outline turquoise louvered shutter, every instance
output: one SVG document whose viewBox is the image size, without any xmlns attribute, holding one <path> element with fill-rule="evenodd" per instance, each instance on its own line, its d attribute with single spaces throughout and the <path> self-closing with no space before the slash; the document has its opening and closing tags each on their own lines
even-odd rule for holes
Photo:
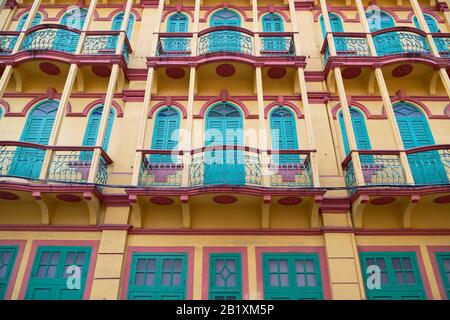
<svg viewBox="0 0 450 320">
<path fill-rule="evenodd" d="M 263 21 L 263 32 L 283 32 L 283 25 L 282 20 L 280 16 L 276 14 L 271 13 L 264 16 Z M 285 38 L 283 37 L 262 37 L 263 45 L 263 49 L 269 51 L 282 51 L 286 49 Z"/>
<path fill-rule="evenodd" d="M 425 20 L 430 32 L 433 33 L 439 32 L 439 29 L 434 18 L 429 15 L 425 14 L 424 15 Z M 421 29 L 417 18 L 415 15 L 413 19 L 414 24 L 417 29 Z"/>
<path fill-rule="evenodd" d="M 152 144 L 152 150 L 174 150 L 178 143 L 178 137 L 176 132 L 179 128 L 180 123 L 178 111 L 171 107 L 166 107 L 158 112 L 155 122 L 153 131 Z M 172 162 L 172 157 L 169 155 L 161 155 L 155 154 L 150 156 L 151 162 Z"/>
<path fill-rule="evenodd" d="M 186 15 L 181 13 L 177 13 L 170 16 L 169 19 L 167 26 L 167 32 L 173 32 L 178 33 L 187 32 L 188 28 L 188 20 Z"/>
<path fill-rule="evenodd" d="M 272 149 L 279 150 L 296 150 L 298 147 L 297 135 L 295 121 L 292 112 L 287 109 L 283 107 L 277 107 L 271 114 L 270 119 L 271 125 L 271 129 Z M 288 155 L 284 154 L 279 156 L 279 163 L 298 163 L 299 158 L 298 155 Z M 278 157 L 274 156 L 274 161 L 278 161 Z"/>
<path fill-rule="evenodd" d="M 344 32 L 343 26 L 340 17 L 333 13 L 330 13 L 329 16 L 331 27 L 332 32 L 335 33 Z M 340 41 L 341 38 L 337 37 L 336 36 L 334 40 L 335 42 L 336 51 L 340 52 L 341 51 L 346 51 L 346 45 L 345 41 Z M 323 18 L 321 15 L 320 22 L 322 30 L 322 34 L 324 39 L 326 38 L 326 30 Z"/>
<path fill-rule="evenodd" d="M 211 27 L 222 26 L 234 26 L 239 27 L 240 25 L 240 18 L 238 14 L 231 10 L 225 8 L 218 11 L 212 15 L 210 23 Z"/>
<path fill-rule="evenodd" d="M 356 141 L 358 150 L 370 150 L 371 148 L 370 142 L 367 131 L 364 119 L 360 112 L 352 108 L 351 107 L 350 111 L 352 123 L 354 134 Z M 350 146 L 349 148 L 348 138 L 342 112 L 341 110 L 339 113 L 339 120 L 343 139 L 344 145 L 344 149 L 346 156 L 350 151 Z"/>
<path fill-rule="evenodd" d="M 23 28 L 27 18 L 28 18 L 28 13 L 25 13 L 20 19 L 16 30 L 18 31 L 22 31 Z M 41 20 L 42 20 L 42 16 L 40 13 L 36 13 L 35 18 L 34 16 L 33 20 L 31 24 L 31 27 L 33 27 L 40 24 Z"/>
<path fill-rule="evenodd" d="M 393 19 L 391 16 L 384 12 L 381 12 L 381 23 L 380 25 L 381 29 L 390 28 L 395 26 L 395 24 Z"/>
<path fill-rule="evenodd" d="M 113 31 L 117 31 L 121 30 L 122 23 L 123 21 L 124 13 L 117 14 L 114 18 L 112 25 L 112 29 Z M 135 19 L 133 14 L 130 14 L 130 15 L 127 27 L 126 28 L 126 34 L 129 40 L 131 38 L 134 22 Z"/>
<path fill-rule="evenodd" d="M 84 24 L 87 15 L 87 11 L 84 7 L 79 9 L 74 9 L 64 14 L 63 18 L 62 16 L 61 24 L 70 28 L 72 28 L 80 30 L 83 28 Z"/>
<path fill-rule="evenodd" d="M 101 118 L 103 110 L 103 107 L 97 107 L 91 114 L 89 118 L 85 133 L 83 140 L 83 146 L 95 146 L 98 134 L 98 130 L 100 125 Z M 108 149 L 109 142 L 113 124 L 114 120 L 114 111 L 111 109 L 109 114 L 107 126 L 105 134 L 102 145 L 102 148 L 106 150 Z"/>
</svg>

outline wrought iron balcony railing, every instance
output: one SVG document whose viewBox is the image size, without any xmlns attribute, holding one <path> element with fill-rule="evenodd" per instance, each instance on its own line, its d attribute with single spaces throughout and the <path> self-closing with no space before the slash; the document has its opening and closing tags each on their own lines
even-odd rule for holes
<svg viewBox="0 0 450 320">
<path fill-rule="evenodd" d="M 62 25 L 54 24 L 42 24 L 28 29 L 20 49 L 20 51 L 38 51 L 47 50 L 63 52 L 73 54 L 75 53 L 80 39 L 80 30 L 68 28 Z M 86 36 L 81 53 L 83 55 L 115 55 L 119 37 L 121 31 L 87 31 Z M 17 40 L 19 32 L 0 32 L 0 55 L 7 55 L 11 54 Z M 127 64 L 129 60 L 129 55 L 131 51 L 131 47 L 125 35 L 125 42 L 121 53 Z"/>
<path fill-rule="evenodd" d="M 359 57 L 370 56 L 370 52 L 368 43 L 366 37 L 365 33 L 333 33 L 333 37 L 337 56 Z M 327 64 L 330 54 L 327 40 L 326 39 L 322 51 L 324 55 L 324 61 L 325 65 Z"/>
<path fill-rule="evenodd" d="M 180 57 L 191 56 L 191 40 L 192 34 L 188 33 L 161 33 L 159 35 L 157 48 L 156 55 L 162 57 Z"/>
<path fill-rule="evenodd" d="M 139 172 L 138 184 L 142 187 L 169 187 L 182 186 L 183 180 L 183 174 L 189 174 L 186 180 L 190 186 L 206 186 L 221 185 L 286 187 L 309 188 L 313 187 L 312 168 L 310 161 L 310 150 L 268 150 L 268 158 L 263 158 L 260 151 L 251 147 L 224 145 L 226 146 L 209 146 L 187 152 L 183 151 L 161 150 L 139 150 L 142 154 L 142 160 Z M 265 185 L 263 175 L 266 167 L 269 185 Z"/>
<path fill-rule="evenodd" d="M 270 183 L 272 187 L 313 187 L 312 167 L 311 166 L 310 155 L 311 151 L 307 150 L 274 150 L 269 151 L 270 161 L 269 165 Z"/>
<path fill-rule="evenodd" d="M 450 145 L 433 145 L 404 150 L 407 156 L 409 166 L 416 186 L 431 185 L 445 185 L 450 183 Z M 400 160 L 400 155 L 401 151 L 395 150 L 359 150 L 352 152 L 357 152 L 361 163 L 362 173 L 365 185 L 370 186 L 402 186 L 407 185 L 406 174 Z M 351 188 L 357 187 L 357 182 L 354 168 L 350 153 L 342 163 L 345 173 L 345 181 L 347 186 Z"/>
<path fill-rule="evenodd" d="M 223 52 L 253 55 L 253 33 L 246 29 L 237 27 L 214 27 L 204 30 L 199 33 L 198 48 L 198 54 L 201 55 Z"/>
<path fill-rule="evenodd" d="M 87 183 L 89 175 L 92 169 L 93 162 L 94 150 L 101 147 L 46 146 L 32 143 L 8 141 L 0 141 L 0 176 L 4 176 L 31 179 L 39 179 L 43 164 L 45 155 L 47 150 L 53 151 L 47 172 L 47 181 L 73 183 Z M 106 184 L 108 177 L 107 166 L 112 163 L 111 159 L 102 149 L 95 179 L 95 184 L 101 185 Z"/>
<path fill-rule="evenodd" d="M 182 174 L 184 166 L 182 157 L 184 153 L 182 151 L 160 150 L 141 150 L 142 156 L 142 160 L 139 173 L 139 186 L 146 187 L 168 187 L 181 186 L 182 182 Z"/>
<path fill-rule="evenodd" d="M 19 32 L 1 32 L 0 35 L 0 55 L 7 55 L 11 54 L 13 50 L 18 38 Z"/>
<path fill-rule="evenodd" d="M 261 45 L 260 54 L 263 56 L 281 57 L 286 56 L 296 56 L 295 47 L 293 37 L 293 33 L 288 33 L 266 32 L 259 34 L 261 41 Z"/>
<path fill-rule="evenodd" d="M 446 58 L 450 58 L 450 33 L 433 33 L 432 35 L 434 40 L 440 56 Z"/>
<path fill-rule="evenodd" d="M 190 168 L 190 174 L 189 178 L 191 186 L 208 185 L 247 185 L 262 186 L 262 167 L 258 150 L 253 148 L 237 146 L 210 146 L 192 151 L 192 158 Z"/>
<path fill-rule="evenodd" d="M 430 46 L 427 40 L 427 34 L 419 29 L 408 27 L 396 27 L 379 30 L 372 33 L 375 48 L 378 56 L 401 55 L 432 55 Z M 370 52 L 365 33 L 347 33 L 349 32 L 338 33 L 334 32 L 333 37 L 337 56 L 358 57 L 366 57 L 370 56 Z M 446 58 L 450 58 L 450 34 L 446 33 L 433 33 L 432 36 L 441 57 Z M 330 57 L 328 42 L 326 38 L 322 48 L 322 53 L 324 57 L 324 63 L 327 64 Z"/>
<path fill-rule="evenodd" d="M 406 178 L 405 173 L 400 161 L 400 151 L 395 151 L 389 150 L 385 151 L 379 150 L 359 150 L 352 152 L 357 152 L 361 163 L 362 173 L 365 185 L 370 186 L 379 186 L 402 185 L 406 185 Z M 345 171 L 345 180 L 347 187 L 353 188 L 357 186 L 357 182 L 353 163 L 349 154 L 342 164 Z"/>
<path fill-rule="evenodd" d="M 377 31 L 373 33 L 373 40 L 378 56 L 394 55 L 399 54 L 423 54 L 427 55 L 431 53 L 431 50 L 427 41 L 425 33 L 418 29 L 406 27 L 398 27 L 394 28 L 389 28 Z"/>
</svg>

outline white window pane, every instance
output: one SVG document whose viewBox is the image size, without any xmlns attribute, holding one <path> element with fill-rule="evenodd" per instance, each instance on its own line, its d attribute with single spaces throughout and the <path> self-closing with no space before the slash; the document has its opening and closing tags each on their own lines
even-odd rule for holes
<svg viewBox="0 0 450 320">
<path fill-rule="evenodd" d="M 163 274 L 162 277 L 162 285 L 165 286 L 170 286 L 171 282 L 170 279 L 171 281 L 171 275 L 169 274 Z"/>
<path fill-rule="evenodd" d="M 312 260 L 306 260 L 306 271 L 309 272 L 314 272 L 314 264 Z"/>
<path fill-rule="evenodd" d="M 401 263 L 399 258 L 396 258 L 392 259 L 392 261 L 394 269 L 399 270 L 401 269 Z"/>
<path fill-rule="evenodd" d="M 174 272 L 181 272 L 182 264 L 182 260 L 180 259 L 175 259 L 173 263 L 174 263 Z"/>
<path fill-rule="evenodd" d="M 40 278 L 44 278 L 45 277 L 46 267 L 44 266 L 40 266 L 40 268 L 39 266 L 36 274 L 36 277 Z"/>
<path fill-rule="evenodd" d="M 175 273 L 174 275 L 173 273 L 172 281 L 172 285 L 176 286 L 180 286 L 181 284 L 181 274 Z"/>
<path fill-rule="evenodd" d="M 270 260 L 269 263 L 269 268 L 270 272 L 277 272 L 278 270 L 277 271 L 277 266 L 278 264 L 276 260 Z"/>
<path fill-rule="evenodd" d="M 406 283 L 409 284 L 414 284 L 416 283 L 415 279 L 414 274 L 413 272 L 407 272 L 405 273 L 406 277 Z"/>
<path fill-rule="evenodd" d="M 404 282 L 403 273 L 401 272 L 395 272 L 396 283 L 399 284 L 403 284 Z"/>
<path fill-rule="evenodd" d="M 136 285 L 143 285 L 144 283 L 144 273 L 136 273 L 135 282 Z"/>
<path fill-rule="evenodd" d="M 85 257 L 85 253 L 79 253 L 77 256 L 76 260 L 76 264 L 79 265 L 84 265 Z"/>
<path fill-rule="evenodd" d="M 54 278 L 56 275 L 56 266 L 49 266 L 47 276 L 47 278 Z"/>
<path fill-rule="evenodd" d="M 231 274 L 227 280 L 227 286 L 233 287 L 236 286 L 236 278 L 235 274 L 232 274 L 232 276 Z"/>
<path fill-rule="evenodd" d="M 48 252 L 43 252 L 41 256 L 40 263 L 43 264 L 47 263 L 49 258 L 50 253 Z"/>
<path fill-rule="evenodd" d="M 147 267 L 147 271 L 151 271 L 152 272 L 156 271 L 156 260 L 154 259 L 150 259 L 149 261 L 148 259 Z"/>
<path fill-rule="evenodd" d="M 56 265 L 58 263 L 60 254 L 61 253 L 57 252 L 52 254 L 50 263 L 54 265 Z"/>
<path fill-rule="evenodd" d="M 409 258 L 403 258 L 402 260 L 403 268 L 406 269 L 412 269 L 411 259 Z"/>
<path fill-rule="evenodd" d="M 233 274 L 235 271 L 235 260 L 227 260 L 227 267 Z"/>
<path fill-rule="evenodd" d="M 216 273 L 222 272 L 221 271 L 224 265 L 224 260 L 220 259 L 219 259 L 215 261 L 215 265 Z"/>
<path fill-rule="evenodd" d="M 296 268 L 296 272 L 301 273 L 305 272 L 304 271 L 304 261 L 302 260 L 296 260 L 295 262 Z"/>
<path fill-rule="evenodd" d="M 223 277 L 220 275 L 216 275 L 216 286 L 219 287 L 223 287 L 225 284 Z"/>
<path fill-rule="evenodd" d="M 270 275 L 270 286 L 276 287 L 280 286 L 278 284 L 278 276 L 276 275 L 272 275 L 274 274 Z"/>
<path fill-rule="evenodd" d="M 146 276 L 146 286 L 154 286 L 155 276 L 155 274 L 153 273 L 147 273 Z"/>
<path fill-rule="evenodd" d="M 168 272 L 166 271 L 171 271 L 172 264 L 172 260 L 166 259 L 164 259 L 163 262 L 163 271 Z"/>
<path fill-rule="evenodd" d="M 138 259 L 136 269 L 137 271 L 141 271 L 145 270 L 145 268 L 146 260 L 142 259 Z"/>
</svg>

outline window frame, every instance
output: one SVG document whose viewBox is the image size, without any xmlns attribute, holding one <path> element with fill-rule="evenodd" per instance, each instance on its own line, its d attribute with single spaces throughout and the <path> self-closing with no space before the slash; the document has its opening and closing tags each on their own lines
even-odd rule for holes
<svg viewBox="0 0 450 320">
<path fill-rule="evenodd" d="M 208 276 L 209 286 L 208 295 L 210 300 L 217 300 L 216 297 L 219 296 L 235 296 L 235 299 L 224 299 L 227 300 L 242 300 L 243 293 L 242 286 L 242 253 L 210 253 L 209 256 L 209 278 Z M 215 280 L 214 280 L 216 272 L 215 271 L 215 262 L 220 259 L 229 260 L 234 259 L 235 263 L 236 284 L 234 288 L 222 288 L 214 286 Z"/>
<path fill-rule="evenodd" d="M 385 251 L 381 250 L 359 251 L 359 254 L 362 274 L 366 296 L 368 300 L 380 298 L 384 293 L 385 297 L 390 296 L 394 301 L 401 295 L 421 295 L 425 299 L 428 297 L 425 280 L 426 274 L 423 274 L 419 258 L 417 251 Z M 367 289 L 367 281 L 368 275 L 365 271 L 367 268 L 366 258 L 377 259 L 384 259 L 387 275 L 389 282 L 386 289 L 376 289 L 377 291 L 373 293 L 379 297 L 374 297 L 370 294 L 372 292 Z M 409 258 L 411 263 L 412 268 L 410 270 L 415 274 L 416 285 L 397 285 L 395 281 L 395 270 L 392 264 L 392 259 L 403 259 L 405 258 Z"/>
<path fill-rule="evenodd" d="M 320 262 L 321 258 L 319 252 L 274 252 L 268 251 L 261 254 L 261 270 L 264 294 L 264 299 L 269 299 L 268 296 L 272 296 L 272 299 L 283 298 L 286 296 L 290 296 L 293 300 L 306 299 L 317 299 L 321 300 L 325 299 L 326 294 L 324 289 L 324 281 L 327 280 L 322 278 L 322 267 Z M 287 269 L 289 287 L 281 290 L 271 288 L 267 285 L 270 281 L 269 274 L 269 260 L 274 258 L 279 259 L 286 259 L 288 262 L 288 271 Z M 313 260 L 315 278 L 316 286 L 312 287 L 300 287 L 296 285 L 295 263 L 297 259 L 305 261 L 306 260 Z"/>
</svg>

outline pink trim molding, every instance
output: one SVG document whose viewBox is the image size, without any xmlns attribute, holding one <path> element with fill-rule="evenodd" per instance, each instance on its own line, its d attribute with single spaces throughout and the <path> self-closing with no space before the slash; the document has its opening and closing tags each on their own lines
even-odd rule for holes
<svg viewBox="0 0 450 320">
<path fill-rule="evenodd" d="M 293 110 L 299 120 L 304 118 L 304 116 L 299 108 L 293 103 L 289 101 L 284 101 L 284 99 L 278 99 L 278 100 L 271 103 L 265 107 L 264 111 L 264 115 L 265 119 L 267 119 L 271 109 L 280 106 L 284 106 L 289 108 Z"/>
<path fill-rule="evenodd" d="M 327 264 L 327 259 L 325 253 L 324 247 L 314 246 L 288 246 L 284 247 L 255 247 L 256 252 L 257 282 L 257 296 L 256 298 L 260 300 L 264 299 L 264 288 L 263 284 L 262 263 L 262 254 L 265 253 L 316 253 L 319 255 L 319 259 L 320 269 L 322 281 L 322 288 L 325 300 L 329 300 L 332 298 L 331 293 L 330 281 L 329 276 Z"/>
<path fill-rule="evenodd" d="M 89 268 L 84 291 L 83 299 L 88 300 L 90 296 L 93 281 L 94 277 L 94 273 L 97 257 L 99 242 L 98 240 L 34 240 L 31 248 L 23 280 L 22 281 L 19 297 L 19 300 L 24 300 L 26 292 L 34 261 L 36 256 L 37 250 L 39 246 L 90 246 L 92 249 L 92 253 L 90 261 Z"/>
<path fill-rule="evenodd" d="M 97 8 L 95 11 L 94 16 L 94 21 L 112 21 L 114 18 L 114 16 L 124 11 L 124 9 L 122 8 L 117 8 L 109 13 L 107 17 L 103 18 L 99 16 Z M 141 21 L 142 19 L 140 14 L 136 9 L 132 8 L 131 11 L 135 18 L 135 21 Z"/>
<path fill-rule="evenodd" d="M 253 118 L 253 115 L 250 115 L 250 113 L 248 109 L 245 105 L 241 100 L 237 98 L 227 97 L 216 97 L 209 100 L 203 104 L 200 110 L 198 115 L 195 115 L 194 118 L 201 119 L 203 119 L 209 107 L 219 102 L 230 102 L 236 105 L 240 108 L 243 113 L 245 118 L 248 119 Z"/>
<path fill-rule="evenodd" d="M 99 105 L 104 103 L 104 98 L 100 98 L 91 102 L 85 107 L 81 113 L 76 112 L 72 112 L 72 109 L 70 105 L 68 105 L 67 110 L 66 116 L 69 117 L 84 117 L 88 116 L 92 109 L 98 106 Z M 122 108 L 117 102 L 113 100 L 111 106 L 115 109 L 116 113 L 116 117 L 121 118 L 122 118 L 124 114 Z"/>
<path fill-rule="evenodd" d="M 184 13 L 188 15 L 191 19 L 191 22 L 194 22 L 194 14 L 192 11 L 181 4 L 180 5 L 180 6 L 166 7 L 161 19 L 161 22 L 164 22 L 168 17 L 174 13 Z"/>
<path fill-rule="evenodd" d="M 267 7 L 260 9 L 259 10 L 258 15 L 258 19 L 259 19 L 264 15 L 267 13 L 276 13 L 280 15 L 286 22 L 291 22 L 291 20 L 289 16 L 282 10 L 278 7 L 275 6 L 271 4 L 268 4 Z"/>
<path fill-rule="evenodd" d="M 371 114 L 369 109 L 362 104 L 357 102 L 352 99 L 348 97 L 347 97 L 349 105 L 358 109 L 364 114 L 367 119 L 377 120 L 382 119 L 387 119 L 387 117 L 384 111 L 384 108 L 381 115 L 377 115 Z M 332 108 L 332 111 L 333 119 L 337 119 L 337 114 L 338 112 L 341 108 L 341 104 L 339 103 Z"/>
<path fill-rule="evenodd" d="M 436 278 L 436 282 L 438 286 L 440 295 L 442 300 L 444 300 L 448 299 L 447 294 L 442 282 L 442 278 L 440 272 L 437 262 L 436 256 L 435 254 L 439 252 L 449 253 L 450 251 L 450 246 L 427 246 L 428 253 L 430 258 L 435 278 Z"/>
<path fill-rule="evenodd" d="M 428 277 L 426 271 L 423 260 L 421 251 L 419 246 L 357 246 L 358 252 L 381 252 L 385 251 L 392 252 L 402 252 L 400 251 L 415 252 L 416 256 L 419 267 L 420 273 L 424 287 L 427 299 L 433 299 Z"/>
<path fill-rule="evenodd" d="M 225 2 L 224 3 L 211 7 L 210 9 L 205 12 L 204 16 L 200 20 L 201 23 L 207 22 L 209 17 L 212 13 L 218 9 L 225 9 L 223 8 L 233 9 L 239 13 L 245 22 L 251 22 L 254 20 L 251 18 L 247 17 L 246 13 L 245 12 L 241 7 Z"/>
<path fill-rule="evenodd" d="M 241 263 L 242 285 L 242 300 L 249 300 L 248 268 L 247 247 L 204 247 L 203 250 L 202 290 L 202 300 L 208 300 L 209 290 L 209 279 L 210 253 L 241 253 Z"/>
<path fill-rule="evenodd" d="M 22 260 L 24 250 L 26 242 L 26 240 L 0 240 L 0 246 L 18 246 L 18 251 L 15 259 L 14 264 L 9 281 L 4 298 L 4 300 L 8 300 L 11 299 L 11 296 L 16 282 L 17 276 Z"/>
<path fill-rule="evenodd" d="M 187 117 L 187 111 L 184 106 L 180 103 L 176 101 L 173 101 L 169 96 L 169 99 L 166 99 L 166 101 L 161 102 L 152 107 L 149 112 L 148 117 L 150 119 L 152 119 L 156 113 L 158 109 L 163 108 L 161 107 L 169 106 L 176 107 L 182 114 L 183 119 L 186 119 Z"/>
<path fill-rule="evenodd" d="M 341 18 L 343 22 L 360 22 L 360 20 L 357 12 L 355 15 L 355 18 L 348 18 L 344 11 L 340 10 L 336 8 L 328 8 L 329 13 L 333 13 L 337 15 Z M 314 22 L 318 22 L 322 13 L 319 9 L 314 15 Z"/>
<path fill-rule="evenodd" d="M 122 279 L 122 283 L 121 300 L 127 300 L 128 287 L 132 258 L 132 254 L 136 252 L 147 253 L 166 253 L 170 252 L 179 253 L 187 253 L 188 257 L 187 279 L 186 296 L 186 300 L 193 300 L 193 289 L 194 267 L 194 255 L 195 247 L 191 246 L 181 247 L 183 246 L 176 246 L 156 247 L 158 246 L 134 247 L 132 246 L 127 248 L 125 263 L 125 265 L 121 279 Z"/>
</svg>

